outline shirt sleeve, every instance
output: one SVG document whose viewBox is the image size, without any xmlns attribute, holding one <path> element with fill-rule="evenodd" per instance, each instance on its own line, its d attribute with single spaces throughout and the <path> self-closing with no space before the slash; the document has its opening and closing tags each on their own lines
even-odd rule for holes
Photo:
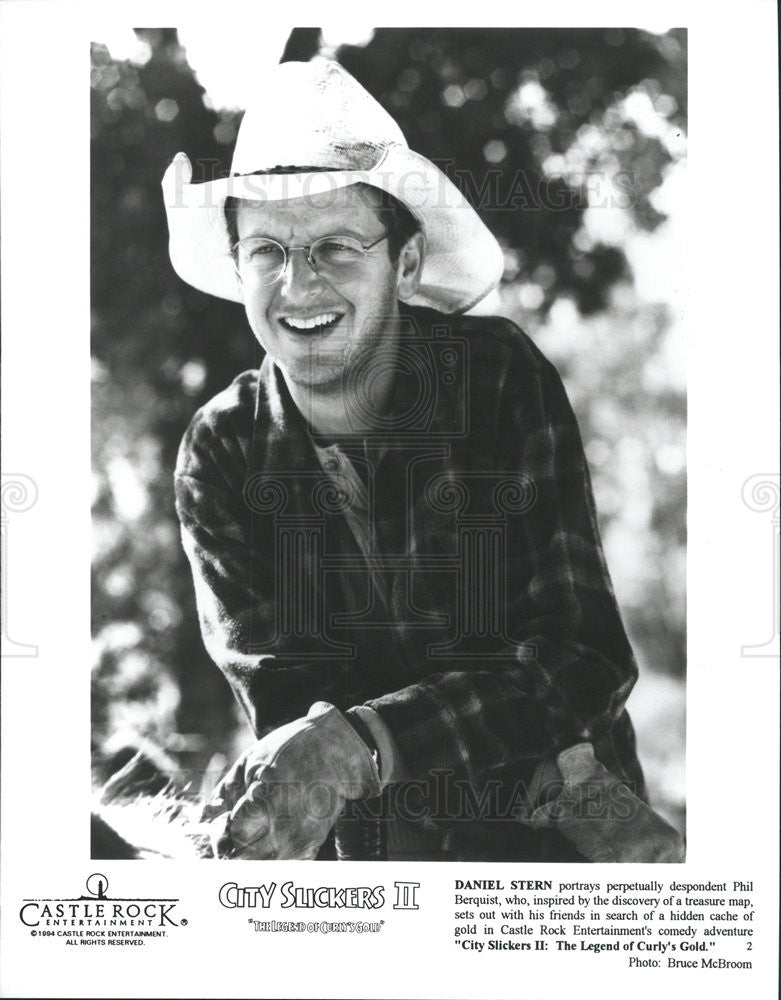
<svg viewBox="0 0 781 1000">
<path fill-rule="evenodd" d="M 419 682 L 367 702 L 387 724 L 406 768 L 417 777 L 441 768 L 476 785 L 509 767 L 525 774 L 539 761 L 575 743 L 600 740 L 619 716 L 637 677 L 637 669 L 618 611 L 600 541 L 589 474 L 576 421 L 557 371 L 525 339 L 527 359 L 517 356 L 504 378 L 498 424 L 500 441 L 495 467 L 517 470 L 532 500 L 509 536 L 505 569 L 509 631 L 514 643 L 507 648 L 508 662 L 479 664 L 475 669 L 432 672 Z"/>
<path fill-rule="evenodd" d="M 286 637 L 278 634 L 274 584 L 276 571 L 273 536 L 263 528 L 269 518 L 255 518 L 244 494 L 254 418 L 254 390 L 250 380 L 238 381 L 195 415 L 180 447 L 175 476 L 175 493 L 183 545 L 191 567 L 202 637 L 208 653 L 226 676 L 257 737 L 306 713 L 314 701 L 328 701 L 342 710 L 364 700 L 358 663 L 337 658 L 318 659 L 319 649 L 308 648 L 306 631 Z"/>
</svg>

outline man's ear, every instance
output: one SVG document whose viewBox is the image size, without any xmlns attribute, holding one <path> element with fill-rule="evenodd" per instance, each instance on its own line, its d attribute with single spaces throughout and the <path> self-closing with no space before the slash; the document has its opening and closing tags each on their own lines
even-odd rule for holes
<svg viewBox="0 0 781 1000">
<path fill-rule="evenodd" d="M 425 253 L 425 238 L 422 232 L 416 232 L 407 242 L 400 252 L 398 264 L 397 281 L 397 297 L 405 301 L 413 297 L 419 287 Z"/>
</svg>

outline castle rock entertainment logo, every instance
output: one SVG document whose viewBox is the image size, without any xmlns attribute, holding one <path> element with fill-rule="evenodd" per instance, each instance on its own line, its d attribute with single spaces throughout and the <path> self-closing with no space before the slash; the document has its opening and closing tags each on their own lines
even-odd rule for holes
<svg viewBox="0 0 781 1000">
<path fill-rule="evenodd" d="M 23 900 L 18 919 L 29 929 L 32 937 L 65 939 L 66 945 L 144 945 L 148 938 L 166 938 L 169 929 L 188 925 L 187 919 L 175 913 L 179 898 L 131 897 L 109 895 L 109 882 L 105 875 L 95 872 L 85 880 L 86 894 L 72 897 L 33 898 Z"/>
</svg>

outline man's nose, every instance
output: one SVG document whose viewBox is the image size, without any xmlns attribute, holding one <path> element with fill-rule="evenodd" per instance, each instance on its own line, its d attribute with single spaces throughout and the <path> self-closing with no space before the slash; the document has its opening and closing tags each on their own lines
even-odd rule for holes
<svg viewBox="0 0 781 1000">
<path fill-rule="evenodd" d="M 287 250 L 287 258 L 285 270 L 280 280 L 280 292 L 288 300 L 304 300 L 310 297 L 313 293 L 322 289 L 323 281 L 310 264 L 308 258 L 308 251 L 304 249 Z"/>
</svg>

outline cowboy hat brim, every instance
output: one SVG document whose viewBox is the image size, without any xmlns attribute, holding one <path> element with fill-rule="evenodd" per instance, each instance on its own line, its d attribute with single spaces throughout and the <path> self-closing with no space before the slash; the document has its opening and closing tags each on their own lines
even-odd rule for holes
<svg viewBox="0 0 781 1000">
<path fill-rule="evenodd" d="M 427 243 L 420 285 L 408 304 L 430 307 L 446 313 L 464 312 L 482 299 L 498 284 L 504 267 L 501 247 L 460 191 L 433 163 L 400 143 L 391 143 L 384 149 L 377 163 L 368 170 L 327 170 L 241 175 L 193 185 L 191 164 L 184 154 L 177 154 L 163 178 L 163 190 L 169 230 L 171 262 L 179 276 L 197 289 L 238 303 L 243 300 L 231 256 L 224 207 L 227 196 L 261 202 L 304 198 L 362 182 L 384 191 L 403 203 L 419 222 Z"/>
</svg>

